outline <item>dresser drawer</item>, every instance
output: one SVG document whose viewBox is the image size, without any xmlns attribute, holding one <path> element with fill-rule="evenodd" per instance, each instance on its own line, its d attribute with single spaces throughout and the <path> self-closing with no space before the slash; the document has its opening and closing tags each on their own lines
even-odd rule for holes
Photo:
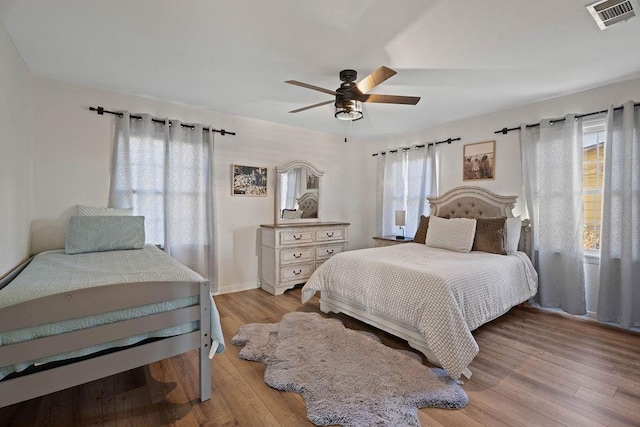
<svg viewBox="0 0 640 427">
<path fill-rule="evenodd" d="M 280 245 L 290 245 L 306 243 L 313 243 L 313 235 L 312 231 L 284 231 L 280 233 Z"/>
<path fill-rule="evenodd" d="M 280 253 L 280 260 L 281 264 L 287 264 L 305 262 L 309 262 L 313 260 L 313 247 L 306 247 L 304 248 L 286 249 L 282 249 Z"/>
<path fill-rule="evenodd" d="M 298 264 L 296 265 L 291 265 L 286 267 L 282 267 L 280 271 L 280 280 L 283 281 L 301 280 L 309 278 L 314 270 L 314 264 Z"/>
<path fill-rule="evenodd" d="M 335 229 L 328 229 L 317 231 L 315 235 L 316 241 L 321 242 L 327 241 L 344 240 L 346 236 L 345 235 L 345 228 L 337 228 Z"/>
<path fill-rule="evenodd" d="M 323 260 L 327 259 L 336 254 L 345 251 L 345 244 L 336 244 L 334 245 L 329 245 L 321 246 L 316 248 L 316 260 Z"/>
</svg>

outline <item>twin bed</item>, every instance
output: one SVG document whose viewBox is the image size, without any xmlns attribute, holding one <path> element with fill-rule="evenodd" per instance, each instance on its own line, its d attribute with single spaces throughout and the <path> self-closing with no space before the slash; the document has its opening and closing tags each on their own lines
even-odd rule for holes
<svg viewBox="0 0 640 427">
<path fill-rule="evenodd" d="M 225 349 L 217 310 L 210 293 L 209 282 L 153 245 L 146 245 L 140 249 L 97 251 L 88 253 L 66 254 L 64 250 L 44 252 L 20 266 L 0 281 L 0 408 L 9 405 L 138 367 L 199 348 L 200 400 L 208 400 L 211 394 L 210 356 Z"/>
<path fill-rule="evenodd" d="M 510 254 L 490 253 L 476 250 L 465 253 L 414 243 L 344 252 L 329 259 L 315 271 L 303 288 L 303 302 L 308 301 L 317 291 L 321 291 L 320 307 L 323 312 L 343 313 L 404 339 L 414 348 L 422 352 L 430 362 L 443 367 L 452 378 L 471 377 L 469 365 L 479 350 L 471 332 L 483 324 L 503 314 L 514 306 L 526 301 L 537 292 L 537 275 L 530 260 L 530 226 L 528 222 L 513 218 L 512 210 L 516 196 L 500 196 L 482 188 L 468 186 L 456 188 L 439 197 L 429 199 L 433 216 L 452 218 L 483 218 L 487 222 L 500 218 L 512 218 L 503 222 L 516 222 L 514 249 Z"/>
</svg>

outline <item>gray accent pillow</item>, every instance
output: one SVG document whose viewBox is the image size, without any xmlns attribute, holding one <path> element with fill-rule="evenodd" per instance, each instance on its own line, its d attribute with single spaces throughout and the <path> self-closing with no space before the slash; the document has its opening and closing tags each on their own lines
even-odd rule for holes
<svg viewBox="0 0 640 427">
<path fill-rule="evenodd" d="M 65 248 L 65 254 L 75 254 L 106 251 L 136 249 L 140 249 L 144 246 L 145 240 L 144 216 L 71 216 L 68 227 Z"/>
</svg>

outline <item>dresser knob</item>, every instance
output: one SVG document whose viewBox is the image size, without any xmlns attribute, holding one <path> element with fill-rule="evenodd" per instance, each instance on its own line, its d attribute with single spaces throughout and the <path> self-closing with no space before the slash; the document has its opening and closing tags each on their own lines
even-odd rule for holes
<svg viewBox="0 0 640 427">
<path fill-rule="evenodd" d="M 334 249 L 330 249 L 332 250 L 326 250 L 327 255 L 328 254 L 332 254 L 334 253 Z"/>
<path fill-rule="evenodd" d="M 302 272 L 301 268 L 300 270 L 294 270 L 293 273 L 295 275 L 300 275 Z"/>
<path fill-rule="evenodd" d="M 296 258 L 301 258 L 302 254 L 303 253 L 298 253 L 300 254 L 293 254 L 293 257 Z"/>
<path fill-rule="evenodd" d="M 294 233 L 293 238 L 296 240 L 300 240 L 302 237 L 302 235 L 295 235 Z"/>
<path fill-rule="evenodd" d="M 334 232 L 327 232 L 326 235 L 328 237 L 332 237 L 334 236 Z"/>
</svg>

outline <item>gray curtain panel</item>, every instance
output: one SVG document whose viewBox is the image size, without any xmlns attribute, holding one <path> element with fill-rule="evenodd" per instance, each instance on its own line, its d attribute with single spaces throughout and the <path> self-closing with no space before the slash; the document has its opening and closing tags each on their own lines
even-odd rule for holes
<svg viewBox="0 0 640 427">
<path fill-rule="evenodd" d="M 599 293 L 597 313 L 599 321 L 612 322 L 626 328 L 640 328 L 640 109 L 631 101 L 626 103 L 621 111 L 615 111 L 611 107 L 607 114 L 606 128 L 602 218 L 599 283 Z"/>
<path fill-rule="evenodd" d="M 133 208 L 134 215 L 144 215 L 147 243 L 160 244 L 171 256 L 209 280 L 213 290 L 217 290 L 217 248 L 215 236 L 214 170 L 213 166 L 214 150 L 213 131 L 203 131 L 202 125 L 196 125 L 192 128 L 181 126 L 181 121 L 167 120 L 163 123 L 154 122 L 150 115 L 142 115 L 142 119 L 131 121 L 129 113 L 125 111 L 122 117 L 117 117 L 109 204 L 114 208 Z"/>
<path fill-rule="evenodd" d="M 377 163 L 377 231 L 380 236 L 398 234 L 399 229 L 395 224 L 395 211 L 400 210 L 406 211 L 406 220 L 405 233 L 407 237 L 413 237 L 417 231 L 420 215 L 430 215 L 430 209 L 426 197 L 437 196 L 437 191 L 436 146 L 429 145 L 418 148 L 413 146 L 406 150 L 399 148 L 395 153 L 388 149 L 384 155 L 379 152 Z"/>
<path fill-rule="evenodd" d="M 571 314 L 586 314 L 586 309 L 583 258 L 582 153 L 582 120 L 575 120 L 574 115 L 567 115 L 564 122 L 557 122 L 552 125 L 549 119 L 541 121 L 539 127 L 527 127 L 523 125 L 520 132 L 523 174 L 526 205 L 532 224 L 533 262 L 539 275 L 539 286 L 538 293 L 534 300 L 544 307 L 559 308 Z"/>
</svg>

